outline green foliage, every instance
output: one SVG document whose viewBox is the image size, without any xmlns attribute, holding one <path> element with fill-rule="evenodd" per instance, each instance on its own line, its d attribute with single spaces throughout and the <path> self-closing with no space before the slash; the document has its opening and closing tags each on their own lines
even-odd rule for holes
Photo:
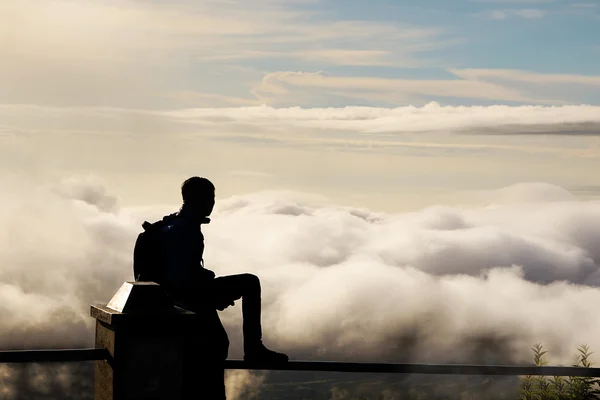
<svg viewBox="0 0 600 400">
<path fill-rule="evenodd" d="M 570 377 L 566 378 L 558 376 L 550 378 L 543 376 L 534 377 L 532 376 L 526 376 L 521 378 L 521 384 L 519 395 L 519 400 L 583 400 L 600 399 L 600 379 L 588 377 Z M 590 359 L 592 353 L 587 345 L 582 345 L 577 350 L 576 363 L 572 365 L 575 367 L 590 368 L 593 364 Z M 538 343 L 531 348 L 534 358 L 534 362 L 536 366 L 546 366 L 547 362 L 544 356 L 547 354 L 542 345 Z"/>
<path fill-rule="evenodd" d="M 570 399 L 600 399 L 600 392 L 599 387 L 600 379 L 588 377 L 570 377 L 569 382 L 569 387 L 567 392 L 571 395 Z M 577 367 L 590 368 L 593 364 L 590 360 L 591 353 L 587 345 L 583 345 L 578 348 L 577 362 L 573 366 Z"/>
<path fill-rule="evenodd" d="M 564 377 L 556 376 L 550 379 L 551 388 L 554 393 L 554 398 L 557 400 L 566 400 L 570 399 L 568 392 L 569 384 L 568 386 L 569 381 L 567 381 Z"/>
</svg>

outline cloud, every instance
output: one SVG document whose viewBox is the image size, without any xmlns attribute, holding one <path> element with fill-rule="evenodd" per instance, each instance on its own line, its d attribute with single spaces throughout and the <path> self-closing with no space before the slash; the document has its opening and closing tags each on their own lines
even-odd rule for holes
<svg viewBox="0 0 600 400">
<path fill-rule="evenodd" d="M 521 10 L 516 10 L 515 9 L 514 14 L 520 17 L 527 19 L 537 19 L 542 18 L 548 14 L 548 11 L 544 10 L 534 9 L 519 9 Z"/>
<path fill-rule="evenodd" d="M 487 152 L 491 151 L 550 154 L 566 157 L 599 157 L 597 145 L 567 146 L 563 142 L 549 141 L 531 143 L 507 138 L 521 135 L 567 137 L 600 135 L 600 107 L 587 105 L 567 106 L 446 106 L 433 102 L 421 107 L 410 106 L 390 108 L 371 107 L 315 108 L 276 108 L 268 106 L 224 108 L 201 108 L 159 111 L 89 107 L 67 108 L 14 105 L 0 106 L 0 113 L 4 126 L 0 126 L 12 138 L 0 153 L 7 168 L 42 163 L 48 157 L 43 154 L 58 139 L 72 147 L 80 141 L 89 153 L 89 139 L 96 143 L 96 155 L 81 156 L 80 164 L 90 165 L 90 157 L 105 163 L 102 151 L 111 152 L 111 168 L 136 168 L 144 166 L 152 145 L 158 153 L 164 153 L 165 146 L 193 158 L 196 151 L 205 151 L 210 145 L 206 142 L 195 150 L 187 147 L 192 137 L 217 143 L 244 143 L 257 146 L 297 146 L 311 148 L 326 146 L 351 150 L 366 150 L 370 152 L 388 152 L 403 149 L 413 151 L 424 150 L 447 156 L 447 151 L 474 152 Z M 157 171 L 166 171 L 174 161 L 161 156 L 160 160 L 152 161 Z M 502 142 L 485 138 L 493 135 L 505 135 Z M 76 164 L 78 158 L 69 153 L 67 163 Z M 60 146 L 51 153 L 57 156 L 66 151 Z M 121 152 L 123 159 L 119 167 L 116 163 Z M 255 168 L 236 164 L 243 170 Z"/>
<path fill-rule="evenodd" d="M 286 53 L 272 54 L 275 56 L 290 58 L 294 58 L 308 62 L 315 62 L 334 65 L 367 66 L 393 66 L 397 67 L 404 66 L 414 66 L 418 64 L 418 61 L 411 57 L 398 62 L 391 57 L 391 51 L 387 50 L 355 50 L 333 49 L 315 49 L 292 53 Z"/>
<path fill-rule="evenodd" d="M 330 20 L 318 21 L 312 20 L 309 25 L 306 20 L 295 25 L 293 33 L 287 26 L 280 37 L 274 36 L 268 39 L 261 38 L 255 43 L 250 43 L 234 52 L 223 53 L 218 50 L 209 55 L 203 56 L 203 60 L 218 61 L 253 59 L 287 59 L 306 64 L 349 66 L 380 66 L 413 67 L 424 65 L 419 56 L 436 49 L 452 46 L 460 41 L 451 33 L 441 28 L 420 27 L 409 25 L 357 20 Z M 373 42 L 377 43 L 377 48 L 373 48 Z M 293 24 L 294 20 L 287 23 Z"/>
<path fill-rule="evenodd" d="M 236 125 L 247 126 L 281 127 L 285 129 L 295 127 L 338 129 L 361 133 L 376 132 L 457 132 L 472 128 L 490 128 L 496 126 L 547 126 L 558 132 L 568 124 L 598 123 L 599 107 L 590 105 L 554 106 L 444 106 L 432 101 L 422 107 L 406 106 L 391 108 L 373 107 L 309 108 L 292 107 L 278 108 L 267 106 L 227 108 L 200 108 L 160 111 L 89 107 L 65 108 L 10 105 L 0 106 L 0 114 L 5 125 L 4 130 L 8 133 L 18 129 L 25 134 L 34 134 L 41 131 L 52 133 L 78 130 L 91 132 L 106 133 L 155 134 L 163 130 L 146 130 L 146 126 L 159 125 L 188 133 L 198 131 L 202 126 L 232 128 Z"/>
<path fill-rule="evenodd" d="M 380 65 L 404 61 L 404 65 L 418 65 L 422 53 L 451 44 L 452 35 L 440 28 L 415 26 L 407 24 L 361 20 L 330 20 L 320 12 L 291 3 L 264 1 L 257 7 L 241 1 L 223 2 L 210 1 L 192 3 L 185 1 L 162 2 L 140 1 L 73 2 L 66 0 L 9 0 L 0 16 L 0 58 L 8 60 L 0 65 L 0 103 L 55 104 L 59 105 L 90 104 L 148 107 L 171 104 L 176 100 L 169 94 L 183 91 L 233 96 L 222 93 L 222 84 L 217 85 L 212 76 L 224 71 L 218 66 L 246 59 L 290 59 L 296 62 L 342 65 Z M 245 83 L 236 75 L 240 87 Z"/>
<path fill-rule="evenodd" d="M 244 98 L 229 96 L 213 93 L 204 93 L 187 90 L 183 90 L 166 94 L 165 96 L 176 100 L 178 104 L 197 107 L 222 107 L 245 106 L 260 105 L 261 103 L 258 99 L 252 98 L 248 99 Z"/>
<path fill-rule="evenodd" d="M 325 96 L 337 96 L 357 100 L 366 100 L 396 104 L 409 103 L 412 99 L 433 96 L 437 97 L 520 102 L 546 103 L 552 101 L 524 96 L 519 90 L 479 80 L 453 79 L 422 80 L 418 79 L 400 79 L 365 77 L 349 77 L 333 76 L 320 72 L 314 73 L 285 71 L 266 74 L 261 83 L 254 88 L 253 93 L 260 99 L 270 104 L 288 104 L 293 101 L 298 102 L 298 98 L 303 103 L 314 103 L 317 98 Z"/>
<path fill-rule="evenodd" d="M 414 104 L 422 102 L 424 98 L 467 99 L 471 100 L 533 104 L 565 104 L 573 101 L 592 86 L 600 85 L 600 77 L 586 75 L 538 73 L 529 71 L 500 69 L 451 69 L 447 71 L 459 79 L 401 79 L 330 75 L 324 72 L 301 72 L 283 71 L 266 74 L 260 83 L 255 86 L 253 93 L 266 104 L 283 105 L 314 104 L 321 99 L 329 99 L 342 98 L 344 104 L 360 101 L 366 101 L 378 104 Z"/>
<path fill-rule="evenodd" d="M 600 86 L 600 76 L 594 76 L 571 74 L 560 74 L 540 73 L 528 71 L 503 69 L 451 69 L 450 72 L 461 78 L 469 80 L 486 80 L 495 79 L 503 81 L 522 82 L 536 84 L 558 84 L 571 85 Z"/>
<path fill-rule="evenodd" d="M 547 10 L 533 9 L 505 9 L 501 10 L 492 10 L 485 13 L 489 18 L 497 20 L 504 20 L 512 16 L 514 16 L 526 19 L 539 19 L 545 17 L 549 13 Z"/>
<path fill-rule="evenodd" d="M 116 288 L 127 274 L 119 271 L 129 260 L 127 238 L 132 235 L 127 231 L 127 217 L 121 219 L 114 211 L 116 206 L 114 197 L 106 194 L 103 187 L 96 182 L 70 180 L 59 184 L 38 186 L 3 177 L 2 186 L 12 191 L 11 195 L 3 197 L 0 207 L 0 218 L 7 223 L 0 233 L 1 251 L 0 296 L 5 307 L 0 311 L 2 322 L 0 330 L 0 341 L 2 348 L 59 348 L 91 345 L 89 333 L 92 325 L 82 302 L 104 300 L 106 290 Z M 57 320 L 70 322 L 56 324 Z"/>
<path fill-rule="evenodd" d="M 597 281 L 596 221 L 600 216 L 597 203 L 580 202 L 564 189 L 544 184 L 523 184 L 487 193 L 489 207 L 473 208 L 432 207 L 414 213 L 391 215 L 363 209 L 341 207 L 296 196 L 279 197 L 276 193 L 234 197 L 220 204 L 213 224 L 204 231 L 212 246 L 207 246 L 206 263 L 223 275 L 250 270 L 263 278 L 265 301 L 265 332 L 267 341 L 303 359 L 408 360 L 421 357 L 429 361 L 441 358 L 466 361 L 475 354 L 463 353 L 468 339 L 494 333 L 509 338 L 510 359 L 522 361 L 517 349 L 525 350 L 536 339 L 549 343 L 558 354 L 583 341 L 596 342 L 595 327 L 577 322 L 594 314 L 590 296 L 598 296 Z M 240 323 L 238 310 L 230 310 L 223 316 L 231 332 L 237 332 Z M 396 348 L 402 335 L 415 335 L 414 348 Z M 581 314 L 577 317 L 567 310 L 575 305 Z M 427 325 L 420 322 L 419 315 L 427 316 Z M 240 252 L 231 255 L 232 242 Z M 570 328 L 562 330 L 560 320 Z"/>
<path fill-rule="evenodd" d="M 227 398 L 233 400 L 253 398 L 260 392 L 261 386 L 265 380 L 265 376 L 253 371 L 239 370 L 227 370 L 225 376 L 225 381 Z"/>
<path fill-rule="evenodd" d="M 265 173 L 266 172 L 256 171 L 244 170 L 242 171 L 231 171 L 230 170 L 229 175 L 237 177 L 246 178 L 270 178 L 274 176 L 273 174 Z"/>
<path fill-rule="evenodd" d="M 403 318 L 430 310 L 441 317 L 452 310 L 465 312 L 446 333 L 460 340 L 460 324 L 478 321 L 473 328 L 497 328 L 523 340 L 557 339 L 539 326 L 529 331 L 516 324 L 530 312 L 532 320 L 542 323 L 549 314 L 533 315 L 546 300 L 558 307 L 556 317 L 578 324 L 588 311 L 582 303 L 578 317 L 566 311 L 581 298 L 598 295 L 592 286 L 599 283 L 597 242 L 600 213 L 596 202 L 579 202 L 566 190 L 548 184 L 524 184 L 482 194 L 491 206 L 478 208 L 431 207 L 417 212 L 396 215 L 336 205 L 294 193 L 281 195 L 276 192 L 231 197 L 219 203 L 213 223 L 204 230 L 207 237 L 207 264 L 222 274 L 249 271 L 259 273 L 264 279 L 267 337 L 280 345 L 314 353 L 316 349 L 343 358 L 384 358 L 388 334 L 402 333 L 402 326 L 415 328 Z M 9 182 L 12 194 L 3 201 L 2 224 L 12 229 L 4 232 L 1 269 L 5 310 L 0 337 L 4 348 L 47 346 L 76 346 L 90 343 L 91 323 L 87 314 L 89 302 L 106 301 L 123 280 L 130 278 L 130 252 L 140 220 L 159 216 L 163 210 L 146 211 L 103 206 L 107 194 L 95 183 L 77 182 L 88 195 L 75 194 L 72 181 L 58 185 L 67 189 L 56 191 L 54 185 L 41 187 Z M 494 315 L 482 316 L 485 309 L 506 301 L 522 301 L 522 314 L 515 314 L 512 308 L 487 310 Z M 563 338 L 565 346 L 579 340 L 596 341 L 592 325 L 581 329 L 579 337 Z M 225 315 L 231 328 L 240 321 L 235 311 Z M 357 323 L 371 329 L 370 339 L 364 342 L 362 330 Z M 65 317 L 66 325 L 49 322 Z M 512 287 L 510 300 L 502 288 Z M 340 326 L 356 327 L 342 334 Z M 327 337 L 335 332 L 338 338 L 332 343 Z M 423 284 L 437 289 L 422 292 Z M 437 340 L 425 333 L 423 340 Z M 500 321 L 512 323 L 501 328 Z M 404 357 L 399 352 L 388 357 Z"/>
<path fill-rule="evenodd" d="M 500 10 L 493 10 L 489 12 L 489 18 L 497 20 L 503 20 L 507 18 L 508 16 L 509 15 L 505 12 Z"/>
<path fill-rule="evenodd" d="M 574 3 L 576 4 L 571 4 L 570 7 L 580 9 L 592 9 L 597 7 L 597 4 L 591 3 Z"/>
<path fill-rule="evenodd" d="M 528 348 L 540 341 L 550 350 L 551 363 L 571 364 L 572 349 L 585 342 L 593 349 L 600 347 L 596 314 L 600 280 L 598 242 L 600 238 L 600 203 L 580 201 L 563 188 L 541 183 L 526 183 L 473 195 L 484 205 L 464 207 L 433 206 L 411 213 L 390 214 L 362 208 L 339 206 L 320 198 L 294 193 L 264 192 L 231 197 L 218 203 L 212 223 L 204 229 L 207 245 L 205 257 L 207 266 L 221 275 L 248 272 L 259 274 L 263 284 L 264 330 L 266 344 L 289 353 L 293 359 L 319 359 L 365 361 L 517 363 L 529 362 Z M 106 302 L 125 280 L 131 279 L 131 251 L 141 220 L 157 218 L 175 208 L 105 206 L 107 198 L 115 199 L 94 181 L 70 179 L 61 183 L 39 185 L 24 181 L 4 180 L 0 219 L 4 228 L 0 233 L 0 300 L 0 346 L 4 348 L 58 348 L 88 346 L 93 344 L 93 321 L 88 315 L 90 303 Z M 241 357 L 240 312 L 238 306 L 221 314 L 232 340 L 231 357 Z M 231 376 L 228 386 L 238 393 L 239 382 L 257 377 Z M 9 375 L 0 375 L 6 388 L 12 380 Z"/>
</svg>

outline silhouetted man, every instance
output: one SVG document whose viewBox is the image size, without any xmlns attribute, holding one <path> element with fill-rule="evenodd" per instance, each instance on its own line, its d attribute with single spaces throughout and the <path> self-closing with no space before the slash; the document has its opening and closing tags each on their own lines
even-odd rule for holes
<svg viewBox="0 0 600 400">
<path fill-rule="evenodd" d="M 244 349 L 244 360 L 254 362 L 288 362 L 287 355 L 269 350 L 262 344 L 261 315 L 261 285 L 258 276 L 246 274 L 216 277 L 213 271 L 206 269 L 203 262 L 204 240 L 200 225 L 210 223 L 209 217 L 215 204 L 215 187 L 207 178 L 191 177 L 184 182 L 181 189 L 183 204 L 179 212 L 165 217 L 165 225 L 162 231 L 163 278 L 161 284 L 177 304 L 198 314 L 200 327 L 206 335 L 207 340 L 220 349 L 217 358 L 226 359 L 229 342 L 216 310 L 222 310 L 234 304 L 234 300 L 242 299 Z"/>
</svg>

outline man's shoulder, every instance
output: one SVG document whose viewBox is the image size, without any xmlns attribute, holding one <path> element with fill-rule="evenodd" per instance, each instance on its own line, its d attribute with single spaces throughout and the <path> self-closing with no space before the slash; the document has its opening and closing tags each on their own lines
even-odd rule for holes
<svg viewBox="0 0 600 400">
<path fill-rule="evenodd" d="M 161 221 L 163 231 L 173 231 L 185 229 L 189 229 L 190 225 L 185 219 L 178 215 L 178 213 L 176 213 L 165 216 Z"/>
<path fill-rule="evenodd" d="M 197 226 L 187 219 L 182 217 L 177 213 L 165 217 L 163 220 L 163 225 L 162 232 L 167 235 L 183 235 L 187 236 L 190 235 L 202 235 L 198 226 Z"/>
</svg>

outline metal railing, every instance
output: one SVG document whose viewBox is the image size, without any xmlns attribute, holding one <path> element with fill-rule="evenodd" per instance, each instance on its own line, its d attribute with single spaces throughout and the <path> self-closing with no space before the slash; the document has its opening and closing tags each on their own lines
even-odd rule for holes
<svg viewBox="0 0 600 400">
<path fill-rule="evenodd" d="M 293 361 L 283 364 L 270 364 L 250 363 L 240 360 L 225 360 L 225 369 L 230 369 L 292 371 L 303 371 L 367 373 L 422 374 L 449 375 L 484 375 L 507 376 L 558 376 L 591 377 L 600 378 L 600 368 L 592 368 L 557 366 L 520 366 L 498 365 L 456 365 L 423 364 L 361 363 L 318 361 Z M 110 353 L 105 349 L 61 349 L 59 350 L 22 350 L 0 351 L 0 363 L 38 363 L 71 362 L 110 360 Z"/>
<path fill-rule="evenodd" d="M 22 350 L 0 351 L 0 363 L 45 363 L 68 362 L 95 361 L 98 360 L 106 360 L 110 358 L 109 352 L 105 349 L 97 349 L 63 349 L 41 350 Z"/>
</svg>

